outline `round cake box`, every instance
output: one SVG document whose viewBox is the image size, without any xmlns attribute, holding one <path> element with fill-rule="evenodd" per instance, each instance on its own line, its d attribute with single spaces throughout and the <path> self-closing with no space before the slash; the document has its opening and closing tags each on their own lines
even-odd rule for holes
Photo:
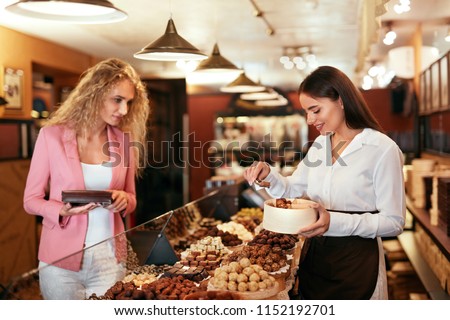
<svg viewBox="0 0 450 320">
<path fill-rule="evenodd" d="M 288 209 L 282 208 L 277 208 L 275 205 L 276 199 L 270 199 L 265 201 L 264 205 L 263 228 L 275 232 L 289 234 L 296 234 L 300 228 L 307 226 L 318 220 L 318 213 L 316 209 L 309 207 L 315 202 L 304 199 L 285 199 L 292 202 L 292 208 Z"/>
</svg>

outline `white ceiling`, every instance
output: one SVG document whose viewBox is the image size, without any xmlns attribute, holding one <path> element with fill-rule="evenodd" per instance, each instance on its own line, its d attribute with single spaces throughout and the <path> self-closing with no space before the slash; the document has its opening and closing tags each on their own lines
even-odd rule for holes
<svg viewBox="0 0 450 320">
<path fill-rule="evenodd" d="M 187 77 L 188 83 L 195 83 L 196 79 L 193 74 L 180 71 L 173 62 L 154 62 L 136 59 L 133 54 L 162 35 L 165 30 L 168 20 L 172 16 L 179 34 L 203 52 L 209 54 L 217 41 L 222 55 L 240 67 L 244 68 L 250 78 L 265 85 L 279 87 L 285 90 L 296 90 L 305 73 L 297 70 L 285 70 L 279 61 L 285 47 L 309 46 L 317 57 L 318 65 L 332 65 L 341 69 L 354 79 L 358 79 L 362 76 L 354 74 L 359 36 L 359 10 L 362 0 L 254 0 L 275 32 L 271 37 L 266 32 L 267 27 L 264 20 L 253 15 L 254 8 L 250 0 L 172 0 L 168 1 L 154 0 L 110 0 L 114 5 L 128 13 L 128 19 L 117 23 L 101 25 L 71 25 L 17 17 L 3 10 L 6 5 L 16 0 L 0 0 L 0 25 L 60 44 L 102 58 L 115 56 L 126 60 L 133 64 L 142 75 L 162 77 Z M 442 40 L 448 29 L 444 22 L 450 18 L 450 0 L 411 0 L 411 11 L 398 16 L 392 9 L 399 0 L 392 0 L 387 4 L 388 12 L 381 17 L 382 21 L 394 21 L 394 28 L 399 35 L 395 44 L 389 47 L 381 43 L 381 32 L 379 43 L 371 46 L 371 53 L 367 60 L 384 61 L 388 50 L 396 46 L 407 44 L 419 22 L 423 22 L 423 44 L 437 46 L 442 54 L 450 49 L 450 44 Z M 234 79 L 223 78 L 208 88 L 215 90 Z"/>
</svg>

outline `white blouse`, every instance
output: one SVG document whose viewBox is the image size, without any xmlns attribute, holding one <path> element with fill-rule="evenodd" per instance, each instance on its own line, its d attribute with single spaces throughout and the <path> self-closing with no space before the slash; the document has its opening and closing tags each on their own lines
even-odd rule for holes
<svg viewBox="0 0 450 320">
<path fill-rule="evenodd" d="M 268 176 L 263 180 L 270 182 L 271 186 L 266 190 L 274 197 L 307 197 L 323 205 L 326 209 L 348 211 L 370 211 L 379 210 L 378 214 L 367 213 L 359 214 L 350 214 L 342 212 L 330 212 L 330 227 L 324 236 L 346 236 L 355 235 L 368 238 L 395 236 L 402 232 L 406 214 L 403 172 L 403 155 L 395 142 L 385 135 L 373 129 L 365 129 L 357 135 L 343 151 L 340 157 L 332 165 L 331 158 L 331 144 L 329 136 L 320 136 L 316 139 L 305 157 L 291 176 L 283 177 L 273 168 Z"/>
<path fill-rule="evenodd" d="M 88 216 L 88 227 L 85 241 L 86 247 L 100 242 L 111 237 L 113 234 L 112 219 L 112 213 L 108 210 L 102 207 L 99 207 L 89 211 Z M 112 166 L 107 166 L 100 164 L 91 164 L 81 163 L 86 190 L 104 190 L 109 189 L 112 177 Z"/>
</svg>

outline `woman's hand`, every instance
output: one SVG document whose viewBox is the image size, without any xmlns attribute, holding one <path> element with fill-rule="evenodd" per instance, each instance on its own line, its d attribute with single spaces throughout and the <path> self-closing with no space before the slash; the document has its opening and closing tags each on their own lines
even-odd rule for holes
<svg viewBox="0 0 450 320">
<path fill-rule="evenodd" d="M 318 220 L 314 223 L 306 227 L 302 228 L 298 231 L 298 234 L 307 238 L 311 238 L 317 236 L 321 236 L 329 229 L 330 221 L 330 213 L 321 205 L 317 203 L 311 205 L 311 207 L 317 209 L 319 214 L 319 216 Z"/>
<path fill-rule="evenodd" d="M 111 210 L 114 212 L 120 212 L 124 211 L 127 207 L 128 203 L 128 196 L 126 192 L 121 190 L 107 190 L 112 192 L 112 196 L 113 202 L 112 204 L 106 207 L 106 209 Z"/>
<path fill-rule="evenodd" d="M 95 203 L 89 203 L 81 206 L 77 206 L 73 207 L 70 203 L 66 203 L 61 209 L 59 214 L 63 217 L 68 216 L 79 215 L 86 214 L 91 210 L 95 208 L 100 206 L 99 204 Z"/>
<path fill-rule="evenodd" d="M 270 168 L 268 164 L 264 162 L 254 162 L 252 165 L 245 170 L 243 175 L 250 185 L 254 185 L 252 184 L 256 181 L 255 180 L 261 181 L 265 179 L 269 174 L 270 172 Z"/>
</svg>

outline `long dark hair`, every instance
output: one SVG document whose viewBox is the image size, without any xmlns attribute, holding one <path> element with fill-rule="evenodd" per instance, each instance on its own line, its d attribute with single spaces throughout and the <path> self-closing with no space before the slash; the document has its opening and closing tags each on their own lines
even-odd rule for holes
<svg viewBox="0 0 450 320">
<path fill-rule="evenodd" d="M 303 80 L 299 87 L 298 94 L 304 93 L 317 98 L 328 98 L 336 102 L 340 97 L 344 107 L 345 120 L 348 127 L 352 129 L 358 129 L 371 128 L 383 133 L 383 129 L 370 110 L 361 93 L 347 76 L 340 70 L 330 66 L 321 66 L 316 69 Z"/>
</svg>

